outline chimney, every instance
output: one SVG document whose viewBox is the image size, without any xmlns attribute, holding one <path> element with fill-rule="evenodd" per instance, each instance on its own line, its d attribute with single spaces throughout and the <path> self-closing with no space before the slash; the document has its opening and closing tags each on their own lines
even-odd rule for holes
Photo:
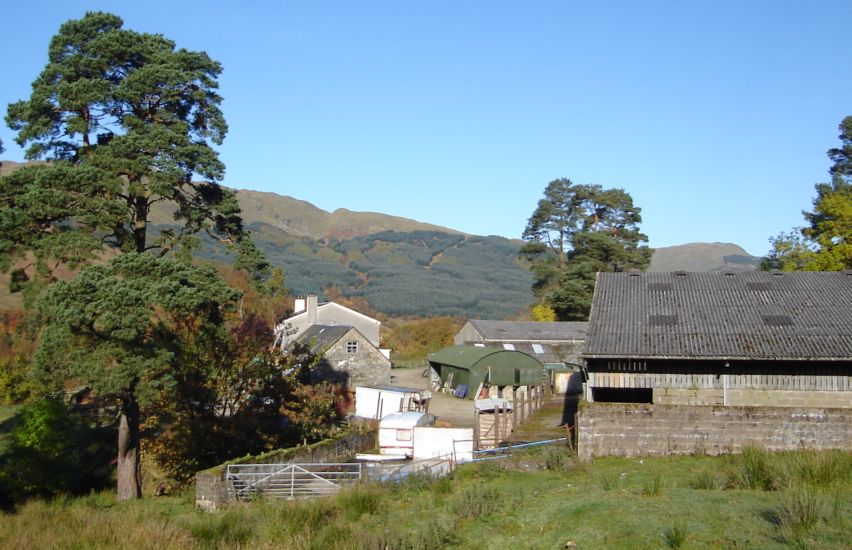
<svg viewBox="0 0 852 550">
<path fill-rule="evenodd" d="M 313 294 L 309 294 L 307 297 L 307 305 L 308 323 L 311 325 L 316 323 L 318 314 L 317 313 L 317 296 Z"/>
</svg>

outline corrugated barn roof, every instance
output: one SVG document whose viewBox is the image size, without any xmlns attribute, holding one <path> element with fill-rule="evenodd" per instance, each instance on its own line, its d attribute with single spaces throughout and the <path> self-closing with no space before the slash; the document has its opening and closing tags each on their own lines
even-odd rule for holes
<svg viewBox="0 0 852 550">
<path fill-rule="evenodd" d="M 588 322 L 529 322 L 482 320 L 470 320 L 471 325 L 486 339 L 501 341 L 557 341 L 568 342 L 585 339 Z"/>
<path fill-rule="evenodd" d="M 802 272 L 790 273 L 746 272 L 721 272 L 699 273 L 600 273 L 598 277 L 591 311 L 585 357 L 590 358 L 693 358 L 827 360 L 852 360 L 852 272 Z"/>
</svg>

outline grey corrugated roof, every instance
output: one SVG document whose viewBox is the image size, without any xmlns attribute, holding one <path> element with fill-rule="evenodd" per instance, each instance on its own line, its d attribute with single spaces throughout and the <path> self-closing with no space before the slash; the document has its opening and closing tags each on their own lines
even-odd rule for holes
<svg viewBox="0 0 852 550">
<path fill-rule="evenodd" d="M 541 354 L 532 343 L 523 341 L 509 342 L 504 342 L 513 344 L 514 350 L 522 352 L 534 357 L 542 363 L 567 363 L 578 364 L 581 360 L 581 355 L 583 348 L 583 343 L 579 340 L 575 343 L 550 343 L 536 344 L 541 351 Z M 486 342 L 481 344 L 492 349 L 505 349 L 502 342 Z"/>
<path fill-rule="evenodd" d="M 325 325 L 313 324 L 301 335 L 300 335 L 296 342 L 302 345 L 308 346 L 312 354 L 323 353 L 353 328 L 347 325 Z"/>
<path fill-rule="evenodd" d="M 489 340 L 522 341 L 564 341 L 585 340 L 588 322 L 526 322 L 483 320 L 471 320 L 469 321 L 482 337 Z"/>
<path fill-rule="evenodd" d="M 590 318 L 586 352 L 586 358 L 718 358 L 818 360 L 852 360 L 852 272 L 823 273 L 819 272 L 773 273 L 761 272 L 711 273 L 679 273 L 602 273 L 598 275 Z"/>
</svg>

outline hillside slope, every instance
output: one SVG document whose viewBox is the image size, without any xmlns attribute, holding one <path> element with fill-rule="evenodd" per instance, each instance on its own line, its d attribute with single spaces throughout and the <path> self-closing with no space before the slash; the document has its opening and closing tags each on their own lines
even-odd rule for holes
<svg viewBox="0 0 852 550">
<path fill-rule="evenodd" d="M 655 272 L 678 271 L 678 270 L 698 272 L 724 270 L 755 270 L 761 258 L 750 255 L 738 245 L 729 243 L 690 243 L 688 244 L 665 247 L 655 249 L 648 271 Z"/>
</svg>

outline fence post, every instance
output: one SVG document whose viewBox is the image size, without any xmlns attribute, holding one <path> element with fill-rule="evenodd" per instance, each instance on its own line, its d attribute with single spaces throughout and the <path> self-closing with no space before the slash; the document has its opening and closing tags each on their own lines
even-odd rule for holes
<svg viewBox="0 0 852 550">
<path fill-rule="evenodd" d="M 527 417 L 533 416 L 534 408 L 534 402 L 535 398 L 534 393 L 534 386 L 527 386 L 527 390 L 529 394 Z"/>
<path fill-rule="evenodd" d="M 475 407 L 474 410 L 474 435 L 473 433 L 474 441 L 474 450 L 481 450 L 480 433 L 480 416 L 479 409 Z"/>
<path fill-rule="evenodd" d="M 495 415 L 494 418 L 494 429 L 495 447 L 499 446 L 500 436 L 500 428 L 499 424 L 500 416 L 500 404 L 494 410 Z"/>
<path fill-rule="evenodd" d="M 512 389 L 512 427 L 513 431 L 517 429 L 517 406 L 516 399 L 517 395 L 514 387 Z"/>
</svg>

